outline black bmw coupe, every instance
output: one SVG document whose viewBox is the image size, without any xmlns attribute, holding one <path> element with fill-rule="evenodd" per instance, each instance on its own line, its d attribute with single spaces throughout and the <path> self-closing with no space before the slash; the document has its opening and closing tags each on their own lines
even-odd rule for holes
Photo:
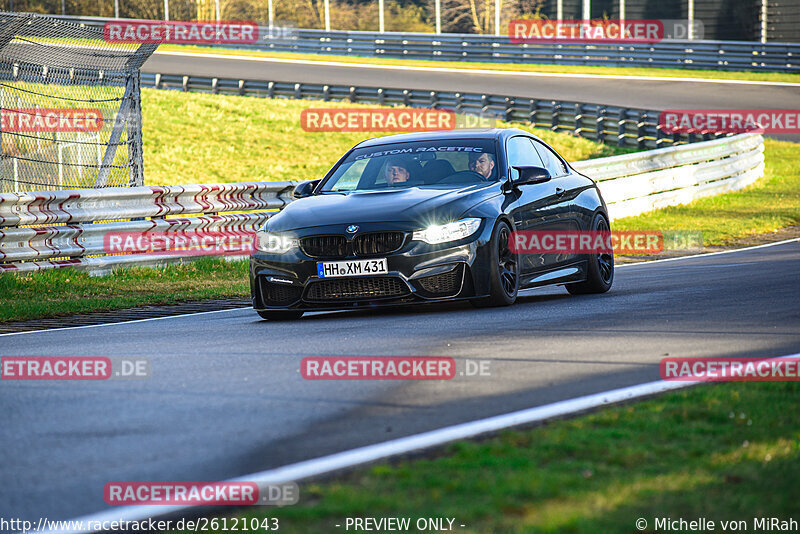
<svg viewBox="0 0 800 534">
<path fill-rule="evenodd" d="M 300 183 L 293 192 L 296 200 L 268 220 L 258 233 L 250 264 L 251 293 L 254 309 L 266 320 L 298 319 L 305 311 L 357 308 L 466 299 L 478 306 L 512 305 L 521 289 L 562 283 L 573 294 L 606 292 L 612 286 L 614 269 L 613 254 L 517 254 L 509 244 L 513 233 L 520 230 L 563 231 L 609 231 L 607 208 L 594 181 L 572 169 L 568 163 L 541 139 L 517 128 L 400 134 L 363 141 L 346 153 L 322 179 Z"/>
</svg>

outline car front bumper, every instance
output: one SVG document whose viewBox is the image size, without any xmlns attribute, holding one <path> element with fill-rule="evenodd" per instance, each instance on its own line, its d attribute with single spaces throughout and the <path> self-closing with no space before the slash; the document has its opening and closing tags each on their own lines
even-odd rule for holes
<svg viewBox="0 0 800 534">
<path fill-rule="evenodd" d="M 250 283 L 253 306 L 256 311 L 277 310 L 331 310 L 454 300 L 486 296 L 489 291 L 490 246 L 492 225 L 485 219 L 476 233 L 463 240 L 435 245 L 409 240 L 398 250 L 390 254 L 373 256 L 387 259 L 388 274 L 319 278 L 317 263 L 321 261 L 343 261 L 370 258 L 366 257 L 338 258 L 334 260 L 313 258 L 305 254 L 300 247 L 285 254 L 272 254 L 256 251 L 250 257 Z M 301 237 L 317 234 L 322 235 L 329 233 L 322 228 L 304 232 Z M 363 225 L 365 234 L 370 231 L 369 225 Z"/>
</svg>

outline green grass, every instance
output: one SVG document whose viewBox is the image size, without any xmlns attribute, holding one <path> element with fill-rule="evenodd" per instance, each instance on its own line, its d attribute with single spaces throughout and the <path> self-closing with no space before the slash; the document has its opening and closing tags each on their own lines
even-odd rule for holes
<svg viewBox="0 0 800 534">
<path fill-rule="evenodd" d="M 698 230 L 703 232 L 703 241 L 706 246 L 727 246 L 748 235 L 774 232 L 779 229 L 800 224 L 800 145 L 794 143 L 765 139 L 765 176 L 754 184 L 740 191 L 701 199 L 685 205 L 670 207 L 636 216 L 617 220 L 613 223 L 614 230 Z"/>
<path fill-rule="evenodd" d="M 352 64 L 374 64 L 447 68 L 463 70 L 468 69 L 495 70 L 522 72 L 581 74 L 615 76 L 632 76 L 694 78 L 729 80 L 800 83 L 800 74 L 780 73 L 767 73 L 744 71 L 728 71 L 689 69 L 675 69 L 640 67 L 608 67 L 553 65 L 546 65 L 530 63 L 495 63 L 419 60 L 349 56 L 306 54 L 213 48 L 196 46 L 168 45 L 161 45 L 159 51 L 196 52 L 207 54 L 222 54 L 255 57 L 261 57 L 330 62 L 344 62 Z"/>
<path fill-rule="evenodd" d="M 322 483 L 300 483 L 300 504 L 279 509 L 255 509 L 239 512 L 245 517 L 279 517 L 281 529 L 308 534 L 344 531 L 333 526 L 348 517 L 455 517 L 459 533 L 611 533 L 636 532 L 635 520 L 646 518 L 653 533 L 654 517 L 691 518 L 705 517 L 716 522 L 720 532 L 719 520 L 745 519 L 751 525 L 753 517 L 796 517 L 800 495 L 800 422 L 796 412 L 800 384 L 793 382 L 707 385 L 630 405 L 614 407 L 571 420 L 558 421 L 525 431 L 508 431 L 488 440 L 459 442 L 428 458 L 383 463 Z"/>
<path fill-rule="evenodd" d="M 25 275 L 7 273 L 0 275 L 0 322 L 34 319 L 106 310 L 121 309 L 144 305 L 176 303 L 182 301 L 249 295 L 249 284 L 247 278 L 247 262 L 242 260 L 230 262 L 215 258 L 203 258 L 196 261 L 155 268 L 142 267 L 119 269 L 109 276 L 91 277 L 86 273 L 70 269 L 49 270 Z"/>
<path fill-rule="evenodd" d="M 347 103 L 306 100 L 274 99 L 143 89 L 142 93 L 145 176 L 148 185 L 282 180 L 306 180 L 320 177 L 350 148 L 364 139 L 389 135 L 385 133 L 304 132 L 300 125 L 300 114 L 304 109 L 325 107 L 373 108 L 378 106 Z M 608 156 L 631 151 L 560 133 L 513 124 L 537 134 L 551 144 L 570 161 Z M 499 127 L 512 125 L 500 122 Z"/>
</svg>

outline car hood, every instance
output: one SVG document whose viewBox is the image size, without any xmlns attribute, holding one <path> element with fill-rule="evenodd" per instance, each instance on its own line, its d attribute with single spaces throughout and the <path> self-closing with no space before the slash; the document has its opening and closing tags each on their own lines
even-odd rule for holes
<svg viewBox="0 0 800 534">
<path fill-rule="evenodd" d="M 405 222 L 425 226 L 461 218 L 472 206 L 501 193 L 499 182 L 485 184 L 478 184 L 457 188 L 416 187 L 345 193 L 327 193 L 296 200 L 268 220 L 267 229 L 277 232 L 332 225 L 389 222 Z"/>
</svg>

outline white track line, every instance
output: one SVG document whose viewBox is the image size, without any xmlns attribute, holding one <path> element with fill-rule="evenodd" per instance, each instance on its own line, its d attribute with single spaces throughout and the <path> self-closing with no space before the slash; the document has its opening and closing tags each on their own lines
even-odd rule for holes
<svg viewBox="0 0 800 534">
<path fill-rule="evenodd" d="M 23 335 L 57 331 L 66 330 L 92 328 L 144 322 L 170 319 L 197 315 L 238 311 L 251 309 L 251 307 L 243 307 L 241 308 L 236 308 L 203 312 L 198 312 L 160 317 L 140 319 L 110 323 L 104 323 L 100 324 L 68 327 L 18 332 L 4 333 L 0 334 L 0 337 L 6 336 Z M 754 246 L 742 248 L 725 250 L 716 252 L 656 260 L 652 260 L 639 262 L 616 265 L 616 268 L 647 265 L 680 260 L 713 256 L 717 255 L 758 249 L 778 245 L 800 241 L 800 237 L 786 240 Z M 330 311 L 316 312 L 308 312 L 308 314 L 339 313 L 335 310 Z M 532 291 L 539 288 L 530 288 L 522 291 Z"/>
<path fill-rule="evenodd" d="M 687 77 L 612 75 L 570 73 L 536 72 L 483 69 L 437 67 L 405 65 L 354 63 L 338 61 L 308 60 L 237 55 L 194 52 L 166 51 L 156 51 L 153 55 L 192 57 L 289 64 L 390 70 L 428 72 L 514 76 L 548 78 L 594 79 L 682 82 L 768 86 L 800 87 L 800 83 L 745 80 L 695 78 Z"/>
<path fill-rule="evenodd" d="M 800 238 L 793 238 L 776 242 L 735 249 L 731 249 L 708 253 L 703 253 L 692 255 L 675 257 L 656 260 L 647 260 L 639 262 L 621 264 L 614 266 L 617 268 L 635 266 L 639 266 L 647 264 L 651 264 L 676 261 L 687 259 L 708 257 L 742 251 L 752 250 L 800 241 Z"/>
</svg>

